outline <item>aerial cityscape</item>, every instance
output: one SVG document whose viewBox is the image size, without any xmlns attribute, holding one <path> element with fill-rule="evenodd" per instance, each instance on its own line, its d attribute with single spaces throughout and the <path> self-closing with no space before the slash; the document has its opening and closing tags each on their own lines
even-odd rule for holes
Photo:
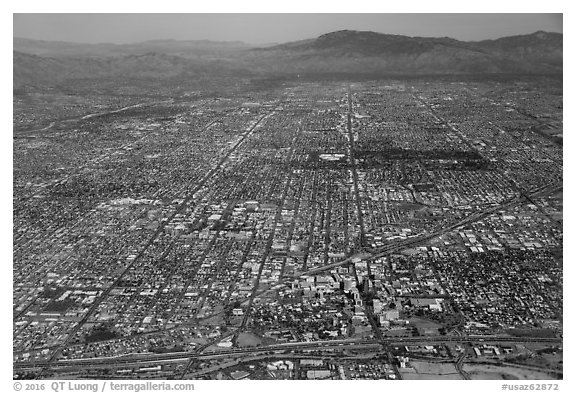
<svg viewBox="0 0 576 393">
<path fill-rule="evenodd" d="M 563 379 L 563 129 L 562 34 L 542 31 L 485 41 L 411 37 L 362 31 L 343 30 L 288 43 L 251 46 L 240 42 L 158 41 L 135 44 L 76 44 L 14 37 L 13 156 L 13 379 L 416 380 Z"/>
</svg>

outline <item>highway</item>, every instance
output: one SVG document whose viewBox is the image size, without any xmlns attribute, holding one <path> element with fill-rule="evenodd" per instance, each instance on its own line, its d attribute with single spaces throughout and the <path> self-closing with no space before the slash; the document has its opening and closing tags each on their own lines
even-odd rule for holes
<svg viewBox="0 0 576 393">
<path fill-rule="evenodd" d="M 469 377 L 468 373 L 463 370 L 463 364 L 465 359 L 469 353 L 469 349 L 470 350 L 468 346 L 464 346 L 464 349 L 462 353 L 458 358 L 456 362 L 455 367 L 456 369 L 465 380 L 470 380 L 470 375 Z"/>
<path fill-rule="evenodd" d="M 259 296 L 270 291 L 275 290 L 299 277 L 315 275 L 322 272 L 331 270 L 339 266 L 345 266 L 356 260 L 365 260 L 370 261 L 410 247 L 414 247 L 423 244 L 436 237 L 462 226 L 475 222 L 484 218 L 496 211 L 504 209 L 526 201 L 524 196 L 517 196 L 497 205 L 488 207 L 481 211 L 477 212 L 438 231 L 425 235 L 408 239 L 388 245 L 373 251 L 373 254 L 356 254 L 341 261 L 311 269 L 297 274 L 292 277 L 281 279 L 277 284 L 270 288 L 255 292 L 251 297 L 243 302 L 245 305 L 251 298 Z M 552 184 L 543 187 L 528 194 L 531 197 L 537 197 L 556 192 L 562 189 L 562 185 Z M 235 150 L 257 125 L 258 123 L 251 128 L 251 129 L 229 152 L 222 160 L 200 183 L 201 186 L 225 161 L 230 154 Z M 96 303 L 81 322 L 77 326 L 76 332 L 96 308 L 99 303 L 95 302 Z M 51 360 L 55 360 L 60 351 L 66 347 L 67 341 L 58 347 Z M 106 295 L 105 292 L 99 299 L 104 299 Z M 179 206 L 185 206 L 185 201 Z M 161 226 L 156 235 L 162 230 Z M 114 283 L 109 289 L 114 288 Z M 74 336 L 71 333 L 69 337 Z M 262 117 L 259 122 L 264 119 Z M 153 236 L 151 240 L 157 236 Z M 128 266 L 125 271 L 130 267 Z"/>
<path fill-rule="evenodd" d="M 531 338 L 500 336 L 428 336 L 399 338 L 385 337 L 379 329 L 372 313 L 368 310 L 367 314 L 377 339 L 368 340 L 352 339 L 278 344 L 261 347 L 222 350 L 205 352 L 214 342 L 198 347 L 194 351 L 157 354 L 134 354 L 116 357 L 66 360 L 58 358 L 60 354 L 112 290 L 143 255 L 156 238 L 161 234 L 165 227 L 188 204 L 192 197 L 224 164 L 229 157 L 252 133 L 261 121 L 275 113 L 272 111 L 258 119 L 229 150 L 226 154 L 198 183 L 190 193 L 175 210 L 168 220 L 161 225 L 144 246 L 133 261 L 125 267 L 117 278 L 95 301 L 79 323 L 74 326 L 63 343 L 56 347 L 51 357 L 44 361 L 14 362 L 14 371 L 38 368 L 43 370 L 40 378 L 46 371 L 67 367 L 114 367 L 120 365 L 178 361 L 188 361 L 184 374 L 195 359 L 204 359 L 234 357 L 278 351 L 315 350 L 346 348 L 359 348 L 378 345 L 386 349 L 389 361 L 394 364 L 389 350 L 391 345 L 399 345 L 421 343 L 425 344 L 459 342 L 494 342 L 525 343 L 529 342 L 548 343 L 562 343 L 562 339 L 550 338 Z M 436 231 L 389 244 L 366 253 L 353 255 L 338 262 L 303 271 L 293 276 L 281 279 L 271 288 L 258 291 L 259 280 L 267 257 L 267 253 L 262 257 L 257 281 L 250 296 L 241 303 L 249 305 L 240 328 L 228 334 L 227 337 L 242 330 L 248 322 L 252 303 L 255 297 L 277 289 L 299 277 L 314 275 L 359 261 L 368 262 L 404 249 L 418 246 L 449 232 L 483 219 L 498 211 L 526 203 L 532 203 L 534 198 L 562 190 L 562 184 L 550 184 L 530 192 L 520 189 L 517 195 L 498 204 L 490 205 Z M 358 188 L 358 181 L 353 154 L 353 137 L 351 121 L 352 103 L 348 89 L 348 130 L 355 196 L 360 226 L 361 245 L 364 239 L 364 228 Z M 456 368 L 462 376 L 466 378 L 462 365 L 467 354 L 466 350 L 456 361 Z M 267 252 L 271 247 L 276 226 L 274 225 L 266 245 Z M 285 200 L 290 181 L 288 181 L 284 189 L 281 207 Z M 93 115 L 98 116 L 132 108 L 128 107 L 119 110 Z M 278 222 L 281 210 L 279 208 L 274 223 Z"/>
<path fill-rule="evenodd" d="M 226 349 L 203 353 L 199 353 L 199 351 L 156 354 L 133 354 L 115 357 L 80 359 L 62 359 L 54 362 L 46 361 L 14 362 L 14 372 L 27 370 L 36 368 L 53 369 L 65 367 L 115 367 L 130 364 L 138 365 L 144 363 L 179 361 L 187 361 L 195 359 L 204 359 L 225 358 L 258 353 L 268 353 L 278 351 L 285 351 L 335 349 L 356 349 L 368 346 L 395 345 L 404 345 L 423 344 L 423 345 L 466 342 L 487 344 L 492 343 L 538 343 L 561 344 L 562 338 L 533 338 L 502 336 L 457 335 L 453 336 L 439 336 L 395 337 L 383 337 L 379 339 L 364 340 L 360 339 L 327 340 L 323 341 L 284 343 L 259 347 L 230 349 Z"/>
<path fill-rule="evenodd" d="M 58 123 L 72 122 L 91 119 L 92 118 L 99 117 L 111 114 L 115 114 L 132 109 L 149 106 L 153 106 L 165 104 L 170 104 L 174 103 L 174 99 L 166 100 L 140 103 L 131 105 L 117 109 L 102 112 L 98 112 L 70 118 L 57 120 L 53 121 L 49 125 L 42 128 L 37 128 L 25 130 L 17 131 L 13 134 L 13 138 L 17 138 L 29 134 L 34 134 L 46 131 L 54 127 Z"/>
<path fill-rule="evenodd" d="M 145 245 L 139 252 L 134 260 L 127 265 L 113 283 L 107 288 L 103 292 L 93 303 L 80 322 L 76 324 L 68 334 L 66 339 L 62 343 L 54 352 L 50 358 L 49 363 L 53 362 L 60 354 L 62 349 L 64 349 L 76 334 L 98 308 L 101 303 L 109 294 L 121 281 L 130 268 L 135 265 L 138 260 L 140 260 L 147 250 L 153 243 L 156 238 L 163 232 L 165 227 L 183 210 L 192 199 L 195 193 L 200 190 L 203 185 L 221 168 L 231 155 L 253 132 L 256 127 L 268 116 L 275 112 L 271 112 L 261 116 L 228 151 L 216 165 L 198 182 L 193 190 L 189 194 L 176 208 L 170 217 L 160 225 Z M 211 125 L 210 123 L 206 128 Z"/>
<path fill-rule="evenodd" d="M 279 284 L 285 283 L 299 277 L 314 275 L 326 271 L 328 271 L 340 266 L 345 266 L 351 263 L 355 260 L 363 260 L 370 261 L 402 250 L 408 248 L 418 246 L 446 233 L 461 227 L 483 219 L 497 211 L 511 207 L 525 202 L 524 196 L 517 196 L 499 204 L 488 207 L 437 231 L 416 237 L 393 243 L 371 251 L 371 254 L 356 254 L 341 261 L 311 269 L 297 274 L 292 277 L 280 281 Z M 552 184 L 528 194 L 533 197 L 552 193 L 562 189 L 562 185 Z M 279 285 L 277 283 L 274 289 Z"/>
</svg>

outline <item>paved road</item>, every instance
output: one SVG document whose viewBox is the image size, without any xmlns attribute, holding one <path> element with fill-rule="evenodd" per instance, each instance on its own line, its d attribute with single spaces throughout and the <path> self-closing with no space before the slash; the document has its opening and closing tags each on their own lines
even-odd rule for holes
<svg viewBox="0 0 576 393">
<path fill-rule="evenodd" d="M 456 362 L 455 367 L 456 369 L 465 380 L 470 380 L 470 375 L 469 377 L 468 373 L 463 370 L 463 364 L 466 357 L 469 353 L 469 348 L 466 344 L 462 353 L 458 358 Z"/>
<path fill-rule="evenodd" d="M 86 322 L 102 302 L 109 294 L 121 281 L 130 268 L 135 265 L 138 260 L 140 260 L 148 248 L 152 245 L 154 241 L 164 230 L 165 226 L 169 224 L 187 205 L 196 193 L 218 171 L 228 159 L 231 154 L 249 137 L 260 122 L 271 113 L 260 117 L 255 123 L 242 137 L 202 179 L 197 183 L 195 187 L 183 201 L 178 206 L 170 217 L 165 221 L 158 228 L 132 262 L 125 267 L 122 272 L 112 284 L 107 288 L 103 292 L 94 302 L 88 311 L 79 323 L 75 325 L 73 329 L 69 332 L 65 341 L 60 345 L 50 358 L 48 364 L 53 363 L 70 341 Z"/>
<path fill-rule="evenodd" d="M 42 128 L 38 128 L 30 129 L 26 130 L 16 131 L 13 136 L 15 138 L 23 136 L 29 134 L 33 134 L 46 131 L 52 128 L 59 123 L 79 121 L 102 116 L 118 113 L 132 109 L 148 106 L 152 106 L 164 104 L 169 104 L 174 103 L 173 99 L 166 100 L 140 103 L 123 107 L 118 109 L 101 112 L 93 113 L 75 117 L 53 121 L 49 125 Z"/>
<path fill-rule="evenodd" d="M 492 343 L 538 343 L 561 344 L 563 339 L 557 338 L 534 338 L 499 336 L 460 335 L 456 336 L 424 336 L 400 338 L 396 337 L 383 337 L 379 339 L 364 340 L 360 339 L 350 339 L 304 342 L 286 343 L 260 347 L 219 350 L 213 352 L 199 353 L 199 351 L 158 354 L 134 354 L 115 357 L 63 360 L 59 360 L 54 362 L 44 361 L 18 362 L 14 363 L 14 371 L 36 368 L 47 368 L 51 369 L 64 367 L 113 366 L 154 362 L 162 362 L 180 360 L 219 358 L 244 355 L 265 352 L 308 349 L 318 350 L 343 347 L 354 348 L 370 345 L 398 345 L 427 344 L 460 343 L 467 342 L 487 344 Z"/>
</svg>

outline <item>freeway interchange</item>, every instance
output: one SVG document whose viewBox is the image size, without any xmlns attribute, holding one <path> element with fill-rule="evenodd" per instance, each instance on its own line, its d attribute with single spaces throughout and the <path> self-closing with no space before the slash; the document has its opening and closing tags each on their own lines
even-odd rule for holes
<svg viewBox="0 0 576 393">
<path fill-rule="evenodd" d="M 314 378 L 318 377 L 399 379 L 422 366 L 422 359 L 435 357 L 453 365 L 457 376 L 474 378 L 465 367 L 471 359 L 495 357 L 506 360 L 555 354 L 560 345 L 562 323 L 561 214 L 562 204 L 561 149 L 523 127 L 534 119 L 510 110 L 518 87 L 483 83 L 467 84 L 382 81 L 349 83 L 288 83 L 247 96 L 159 101 L 88 116 L 15 137 L 14 334 L 14 373 L 43 378 L 92 369 L 108 372 L 183 378 L 251 373 L 257 378 Z M 342 362 L 324 362 L 322 372 L 315 369 L 323 356 L 342 355 Z M 50 161 L 29 164 L 18 157 L 30 157 Z M 502 334 L 509 329 L 529 337 Z M 40 168 L 59 168 L 48 176 Z M 299 362 L 297 357 L 315 356 L 314 360 Z M 400 353 L 395 347 L 412 347 Z"/>
</svg>

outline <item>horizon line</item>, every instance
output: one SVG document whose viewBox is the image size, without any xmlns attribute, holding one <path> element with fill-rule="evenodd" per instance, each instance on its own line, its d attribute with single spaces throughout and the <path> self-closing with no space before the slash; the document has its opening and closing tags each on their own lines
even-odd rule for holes
<svg viewBox="0 0 576 393">
<path fill-rule="evenodd" d="M 106 42 L 88 42 L 74 41 L 52 40 L 47 40 L 36 38 L 17 36 L 13 36 L 13 40 L 20 39 L 40 42 L 53 43 L 75 44 L 92 46 L 101 45 L 114 45 L 118 46 L 142 44 L 144 43 L 168 41 L 179 42 L 200 42 L 223 43 L 238 43 L 255 46 L 261 46 L 280 45 L 293 42 L 297 42 L 311 39 L 315 39 L 325 35 L 346 31 L 350 32 L 369 33 L 374 33 L 383 35 L 400 36 L 411 38 L 447 38 L 456 40 L 462 42 L 473 42 L 492 41 L 504 38 L 533 35 L 538 33 L 555 34 L 563 35 L 563 32 L 548 31 L 542 30 L 537 30 L 530 33 L 509 35 L 502 36 L 495 38 L 491 38 L 476 40 L 463 40 L 448 36 L 411 36 L 403 34 L 386 33 L 370 30 L 340 29 L 321 34 L 315 37 L 289 41 L 264 43 L 257 44 L 239 40 L 215 40 L 206 38 L 192 39 L 162 38 L 158 38 L 141 41 L 126 42 L 122 43 Z"/>
</svg>

